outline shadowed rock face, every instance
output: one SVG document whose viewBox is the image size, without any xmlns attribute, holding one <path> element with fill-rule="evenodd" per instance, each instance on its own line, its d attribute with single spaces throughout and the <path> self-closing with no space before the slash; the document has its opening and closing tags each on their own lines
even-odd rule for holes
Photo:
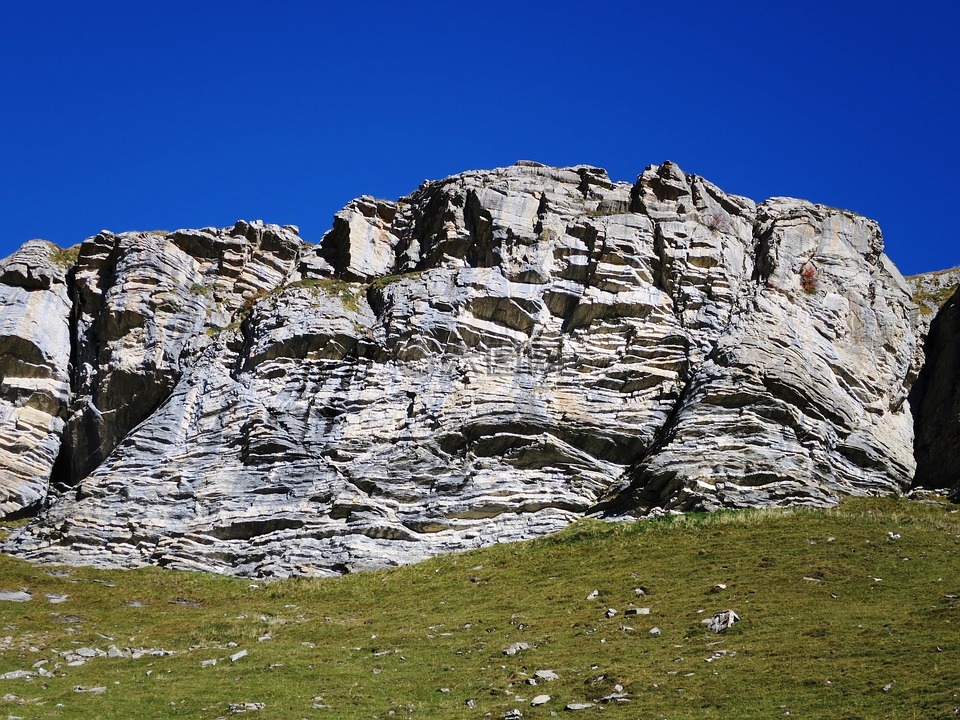
<svg viewBox="0 0 960 720">
<path fill-rule="evenodd" d="M 111 565 L 161 564 L 249 575 L 321 574 L 417 560 L 435 553 L 545 534 L 588 512 L 633 513 L 781 504 L 830 505 L 842 493 L 893 493 L 907 488 L 914 474 L 912 417 L 907 399 L 918 353 L 910 292 L 884 254 L 877 225 L 850 213 L 779 197 L 756 206 L 668 163 L 647 169 L 635 184 L 613 183 L 602 170 L 584 166 L 560 169 L 525 163 L 505 169 L 467 173 L 427 184 L 397 203 L 362 197 L 342 210 L 318 248 L 303 244 L 291 229 L 245 224 L 222 230 L 96 236 L 82 246 L 73 284 L 75 375 L 66 432 L 72 488 L 6 547 L 29 558 Z"/>
<path fill-rule="evenodd" d="M 917 419 L 915 450 L 917 463 L 916 484 L 921 487 L 949 491 L 954 500 L 960 495 L 960 311 L 958 294 L 954 293 L 933 320 L 925 344 L 926 363 L 911 393 L 910 400 Z"/>
</svg>

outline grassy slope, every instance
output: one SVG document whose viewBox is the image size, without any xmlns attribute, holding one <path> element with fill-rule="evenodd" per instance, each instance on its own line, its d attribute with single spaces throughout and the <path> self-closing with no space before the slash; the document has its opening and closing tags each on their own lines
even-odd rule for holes
<svg viewBox="0 0 960 720">
<path fill-rule="evenodd" d="M 28 603 L 0 602 L 0 673 L 29 668 L 39 659 L 62 663 L 51 678 L 0 680 L 0 707 L 0 713 L 25 718 L 230 718 L 229 703 L 263 702 L 266 709 L 236 716 L 250 718 L 500 717 L 514 706 L 527 718 L 549 717 L 570 702 L 594 701 L 622 684 L 631 702 L 586 710 L 576 715 L 617 718 L 750 718 L 784 716 L 830 718 L 948 718 L 960 704 L 960 549 L 960 515 L 954 507 L 901 500 L 852 500 L 832 511 L 726 513 L 626 524 L 580 523 L 558 536 L 437 559 L 414 566 L 329 580 L 293 580 L 256 585 L 250 581 L 153 569 L 109 572 L 71 567 L 68 578 L 52 576 L 51 569 L 0 556 L 0 589 L 28 588 L 35 597 Z M 67 667 L 58 652 L 89 646 L 106 650 L 112 643 L 120 647 L 156 647 L 176 651 L 169 657 L 95 658 L 80 667 Z M 729 606 L 744 620 L 722 636 L 706 632 L 700 620 Z M 555 669 L 561 679 L 531 687 L 524 681 L 538 669 Z M 651 607 L 650 616 L 623 617 L 631 605 Z M 532 645 L 511 658 L 501 651 L 516 641 Z M 530 699 L 543 692 L 553 697 L 544 707 L 530 707 Z M 47 604 L 44 593 L 69 594 L 62 604 Z M 106 686 L 104 694 L 77 693 L 75 687 Z M 243 648 L 250 654 L 234 663 L 227 656 Z M 201 667 L 201 660 L 218 658 L 217 666 Z M 620 611 L 612 620 L 604 616 L 608 607 Z M 649 593 L 641 599 L 633 591 L 642 585 Z M 720 649 L 730 653 L 706 663 Z"/>
</svg>

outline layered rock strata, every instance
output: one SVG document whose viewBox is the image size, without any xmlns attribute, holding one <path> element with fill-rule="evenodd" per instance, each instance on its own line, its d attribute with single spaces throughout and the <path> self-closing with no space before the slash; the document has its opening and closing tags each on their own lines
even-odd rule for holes
<svg viewBox="0 0 960 720">
<path fill-rule="evenodd" d="M 96 237 L 83 244 L 73 280 L 74 362 L 58 501 L 6 546 L 29 558 L 109 565 L 158 564 L 248 575 L 320 574 L 412 561 L 440 552 L 545 534 L 588 512 L 623 513 L 789 504 L 828 505 L 843 493 L 895 493 L 908 487 L 914 474 L 912 417 L 906 394 L 916 372 L 917 342 L 909 287 L 885 256 L 876 223 L 850 213 L 779 197 L 756 206 L 668 163 L 648 168 L 634 184 L 612 182 L 600 168 L 520 165 L 429 182 L 397 203 L 361 197 L 342 210 L 318 248 L 301 242 L 292 229 L 241 224 L 229 229 Z"/>
<path fill-rule="evenodd" d="M 35 510 L 43 503 L 60 448 L 70 395 L 69 370 L 71 349 L 70 322 L 71 307 L 67 287 L 67 273 L 72 264 L 72 254 L 44 241 L 30 241 L 14 254 L 0 262 L 0 515 L 13 516 Z"/>
</svg>

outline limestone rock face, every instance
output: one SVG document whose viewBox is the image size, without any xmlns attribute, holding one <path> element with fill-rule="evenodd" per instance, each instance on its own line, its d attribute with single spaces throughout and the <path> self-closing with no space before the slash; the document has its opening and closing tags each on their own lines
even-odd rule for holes
<svg viewBox="0 0 960 720">
<path fill-rule="evenodd" d="M 242 304 L 275 287 L 297 264 L 302 243 L 294 230 L 241 222 L 231 228 L 188 231 L 114 234 L 105 231 L 81 244 L 74 277 L 76 350 L 75 393 L 65 433 L 68 477 L 57 479 L 72 484 L 100 465 L 121 440 L 167 398 L 182 375 L 184 358 L 191 344 L 203 340 L 203 332 L 228 324 Z"/>
<path fill-rule="evenodd" d="M 75 374 L 67 431 L 71 488 L 6 547 L 28 558 L 109 565 L 157 564 L 247 575 L 322 574 L 412 561 L 441 552 L 545 534 L 588 512 L 635 513 L 783 504 L 827 505 L 843 493 L 889 493 L 908 488 L 914 471 L 912 418 L 907 396 L 918 356 L 909 287 L 884 255 L 877 225 L 850 213 L 780 197 L 756 206 L 668 163 L 648 168 L 634 184 L 613 182 L 598 167 L 551 168 L 530 163 L 427 183 L 397 203 L 362 197 L 337 214 L 332 229 L 315 249 L 301 243 L 291 229 L 250 225 L 167 234 L 101 235 L 84 243 L 74 276 Z"/>
<path fill-rule="evenodd" d="M 7 516 L 34 509 L 43 502 L 59 450 L 70 393 L 69 374 L 71 346 L 69 324 L 70 308 L 66 277 L 71 263 L 68 252 L 42 241 L 30 241 L 14 254 L 0 263 L 0 513 Z"/>
</svg>

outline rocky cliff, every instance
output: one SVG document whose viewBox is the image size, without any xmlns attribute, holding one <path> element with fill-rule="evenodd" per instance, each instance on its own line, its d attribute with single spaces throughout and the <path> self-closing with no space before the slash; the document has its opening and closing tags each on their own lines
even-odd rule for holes
<svg viewBox="0 0 960 720">
<path fill-rule="evenodd" d="M 256 576 L 327 573 L 416 560 L 430 554 L 548 533 L 587 513 L 619 514 L 783 504 L 827 505 L 844 493 L 896 493 L 909 488 L 915 474 L 913 418 L 907 397 L 922 358 L 910 288 L 885 256 L 876 223 L 847 212 L 782 197 L 758 205 L 666 163 L 646 169 L 635 184 L 613 182 L 597 167 L 551 168 L 532 163 L 429 182 L 398 202 L 359 198 L 342 210 L 317 248 L 301 241 L 295 228 L 241 222 L 231 228 L 99 235 L 84 242 L 68 272 L 51 259 L 57 250 L 32 242 L 1 266 L 4 297 L 0 479 L 6 513 L 48 505 L 5 549 L 28 558 L 108 565 L 158 564 Z"/>
</svg>

